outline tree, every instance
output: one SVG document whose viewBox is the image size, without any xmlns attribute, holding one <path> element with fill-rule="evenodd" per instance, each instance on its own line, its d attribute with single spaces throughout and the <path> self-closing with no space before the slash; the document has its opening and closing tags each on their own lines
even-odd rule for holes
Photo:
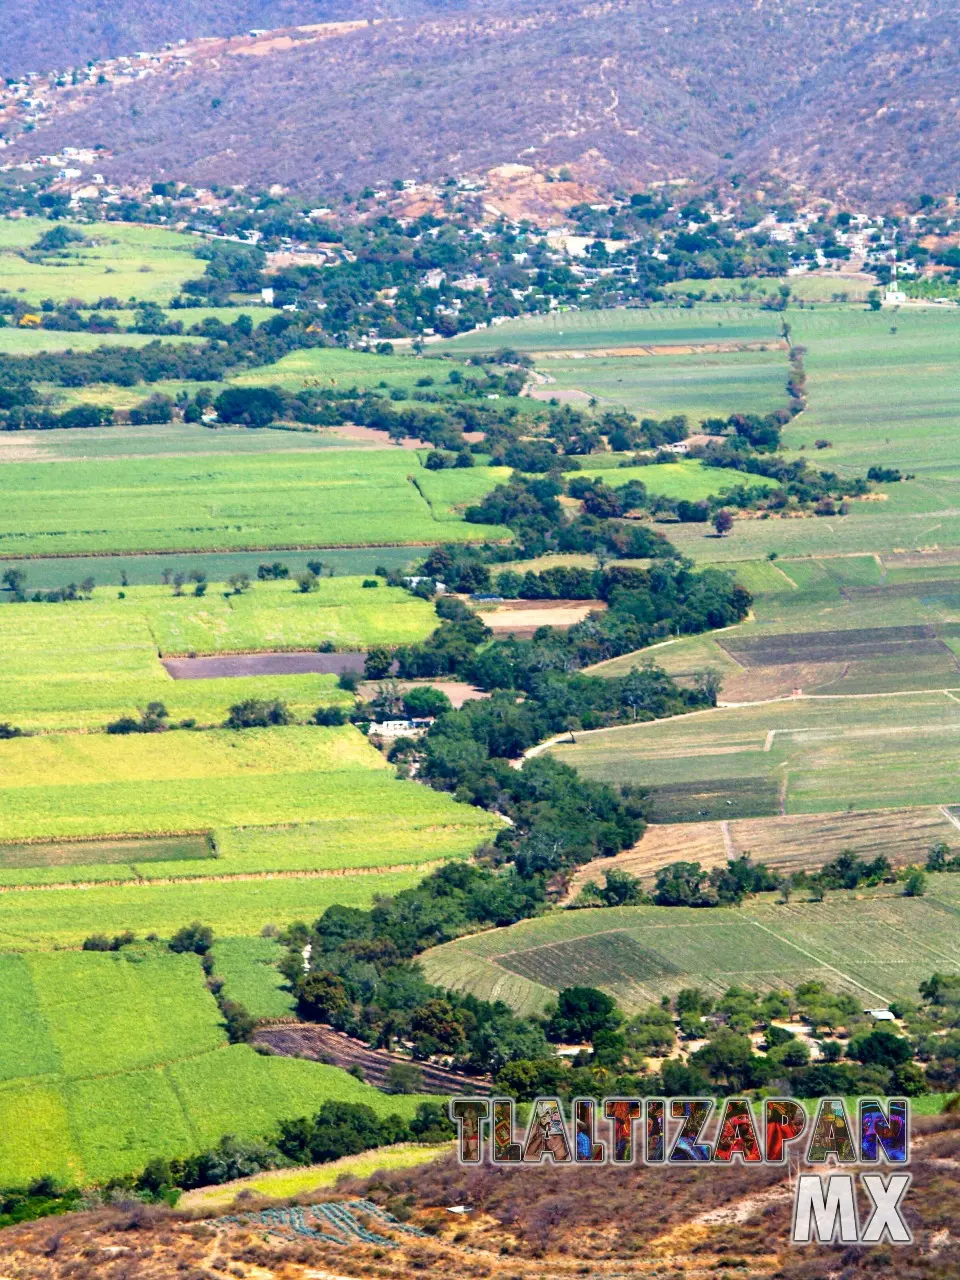
<svg viewBox="0 0 960 1280">
<path fill-rule="evenodd" d="M 346 723 L 348 719 L 347 714 L 343 707 L 335 705 L 318 708 L 314 716 L 314 723 L 320 726 L 340 726 Z"/>
<path fill-rule="evenodd" d="M 575 1042 L 590 1041 L 598 1031 L 617 1030 L 621 1018 L 613 998 L 595 988 L 577 986 L 562 989 L 558 994 L 557 1005 L 547 1024 L 547 1035 L 550 1040 Z"/>
<path fill-rule="evenodd" d="M 5 588 L 9 590 L 14 597 L 19 598 L 23 596 L 25 586 L 27 579 L 27 575 L 24 570 L 17 568 L 6 569 L 2 576 L 2 580 Z"/>
<path fill-rule="evenodd" d="M 284 401 L 282 395 L 268 388 L 248 388 L 232 387 L 223 391 L 214 402 L 214 407 L 221 422 L 246 425 L 252 427 L 266 427 L 282 415 L 284 410 Z"/>
<path fill-rule="evenodd" d="M 205 955 L 213 945 L 214 937 L 213 929 L 209 926 L 204 925 L 199 921 L 195 921 L 183 927 L 173 935 L 168 944 L 170 951 L 177 953 L 186 953 L 191 952 L 201 955 Z"/>
<path fill-rule="evenodd" d="M 625 871 L 615 867 L 605 872 L 605 883 L 604 888 L 600 890 L 600 896 L 606 905 L 611 906 L 632 905 L 642 902 L 644 897 L 641 880 Z"/>
<path fill-rule="evenodd" d="M 393 655 L 389 649 L 382 647 L 375 647 L 370 649 L 366 655 L 364 665 L 364 674 L 367 679 L 377 680 L 386 678 L 390 673 L 393 663 Z"/>
<path fill-rule="evenodd" d="M 452 705 L 447 695 L 440 690 L 430 686 L 420 686 L 407 690 L 403 695 L 403 703 L 406 714 L 412 718 L 424 718 L 437 717 L 453 709 Z"/>
<path fill-rule="evenodd" d="M 709 1042 L 690 1057 L 691 1064 L 700 1069 L 706 1071 L 714 1082 L 737 1089 L 745 1088 L 752 1083 L 758 1059 L 754 1053 L 749 1037 L 723 1028 L 712 1037 Z"/>
<path fill-rule="evenodd" d="M 305 594 L 318 590 L 319 580 L 316 574 L 309 570 L 297 574 L 295 579 L 299 592 Z"/>
<path fill-rule="evenodd" d="M 716 706 L 722 682 L 721 674 L 716 669 L 708 668 L 694 673 L 694 687 L 699 696 L 711 706 Z"/>
<path fill-rule="evenodd" d="M 926 883 L 926 874 L 917 868 L 915 868 L 909 872 L 904 883 L 904 896 L 921 896 L 925 893 Z"/>
<path fill-rule="evenodd" d="M 888 1089 L 891 1096 L 919 1097 L 926 1093 L 929 1087 L 923 1068 L 918 1064 L 911 1061 L 897 1065 L 892 1072 Z"/>
<path fill-rule="evenodd" d="M 946 842 L 940 841 L 931 846 L 927 857 L 926 866 L 926 871 L 936 872 L 945 870 L 947 865 L 947 861 L 950 855 L 950 847 Z"/>
<path fill-rule="evenodd" d="M 731 512 L 724 508 L 720 508 L 713 517 L 713 524 L 718 536 L 723 537 L 732 529 L 734 522 L 733 516 Z"/>
<path fill-rule="evenodd" d="M 247 1043 L 251 1038 L 256 1025 L 256 1021 L 244 1006 L 237 1002 L 229 1000 L 223 1000 L 220 1006 L 224 1019 L 225 1026 L 230 1043 Z"/>
<path fill-rule="evenodd" d="M 297 993 L 298 1001 L 298 1009 L 302 1017 L 319 1022 L 331 1022 L 348 1012 L 350 1008 L 350 1001 L 344 981 L 329 971 L 312 971 L 300 981 Z"/>
<path fill-rule="evenodd" d="M 893 1068 L 911 1060 L 913 1055 L 912 1045 L 908 1039 L 897 1035 L 886 1027 L 879 1027 L 865 1035 L 856 1037 L 850 1043 L 848 1051 L 849 1055 L 864 1064 L 872 1064 Z"/>
<path fill-rule="evenodd" d="M 232 574 L 228 579 L 228 583 L 232 589 L 234 594 L 239 595 L 244 593 L 250 588 L 250 575 L 244 572 L 240 572 Z"/>
</svg>

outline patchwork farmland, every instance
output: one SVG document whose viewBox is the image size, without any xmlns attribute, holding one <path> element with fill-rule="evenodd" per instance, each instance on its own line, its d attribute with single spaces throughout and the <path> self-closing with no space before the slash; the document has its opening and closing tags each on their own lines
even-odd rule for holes
<svg viewBox="0 0 960 1280">
<path fill-rule="evenodd" d="M 947 692 L 918 692 L 899 696 L 808 698 L 712 710 L 670 720 L 573 735 L 576 741 L 559 740 L 550 749 L 553 755 L 591 777 L 619 783 L 639 783 L 652 789 L 655 806 L 662 788 L 668 808 L 661 821 L 696 820 L 724 817 L 746 817 L 777 813 L 811 813 L 924 804 L 952 804 L 960 800 L 957 760 L 960 747 L 960 700 Z"/>
<path fill-rule="evenodd" d="M 960 688 L 960 564 L 944 556 L 848 556 L 822 559 L 740 562 L 728 566 L 755 597 L 750 620 L 721 634 L 693 637 L 661 645 L 651 654 L 668 672 L 683 679 L 708 666 L 722 676 L 722 701 L 736 703 L 789 695 L 798 687 L 811 694 L 856 694 Z M 597 674 L 623 675 L 637 659 L 633 654 L 594 667 Z"/>
<path fill-rule="evenodd" d="M 364 588 L 362 579 L 322 578 L 305 594 L 291 580 L 258 582 L 241 594 L 213 583 L 202 598 L 173 586 L 127 587 L 121 592 L 98 587 L 90 599 L 58 603 L 17 603 L 0 609 L 0 717 L 27 729 L 98 728 L 122 715 L 136 716 L 150 701 L 162 701 L 174 722 L 189 719 L 202 726 L 222 724 L 230 706 L 248 697 L 283 698 L 298 717 L 309 718 L 319 705 L 352 706 L 353 695 L 338 688 L 334 674 L 258 675 L 175 681 L 160 661 L 161 656 L 310 650 L 322 647 L 354 651 L 424 639 L 438 623 L 433 606 L 396 587 Z"/>
<path fill-rule="evenodd" d="M 119 955 L 70 954 L 0 955 L 6 997 L 0 1013 L 0 1164 L 6 1178 L 21 1186 L 42 1175 L 86 1183 L 136 1172 L 155 1156 L 184 1156 L 214 1145 L 226 1131 L 251 1139 L 269 1131 L 282 1119 L 315 1112 L 327 1098 L 366 1103 L 379 1114 L 412 1115 L 417 1098 L 390 1098 L 335 1068 L 290 1059 L 262 1057 L 247 1045 L 229 1045 L 196 955 L 178 956 L 147 946 Z"/>
<path fill-rule="evenodd" d="M 237 828 L 245 829 L 210 861 L 190 856 L 168 862 L 149 860 L 141 867 L 131 852 L 126 873 L 115 864 L 46 865 L 41 857 L 35 867 L 23 865 L 0 871 L 0 883 L 177 878 L 390 865 L 388 849 L 384 833 L 397 823 L 401 862 L 423 862 L 464 855 L 499 823 L 491 815 L 396 777 L 382 756 L 351 725 L 338 728 L 299 727 L 135 735 L 126 738 L 94 735 L 24 737 L 4 744 L 4 769 L 0 785 L 4 801 L 0 838 L 7 846 L 61 840 L 164 836 Z M 404 849 L 403 823 L 433 834 Z M 250 829 L 280 825 L 295 829 L 257 842 Z M 37 776 L 56 778 L 57 782 L 38 787 Z M 379 832 L 375 817 L 383 814 Z"/>
<path fill-rule="evenodd" d="M 933 877 L 928 898 L 912 899 L 877 892 L 865 898 L 840 893 L 824 903 L 793 902 L 783 906 L 761 899 L 735 909 L 692 910 L 687 908 L 629 907 L 556 912 L 546 917 L 452 942 L 428 952 L 422 961 L 429 979 L 489 999 L 503 999 L 519 1012 L 543 1009 L 559 988 L 576 983 L 597 986 L 613 994 L 629 1010 L 695 985 L 718 995 L 734 984 L 760 990 L 785 989 L 815 979 L 869 1003 L 916 996 L 917 986 L 935 971 L 955 970 L 960 961 L 956 924 L 960 901 L 954 876 Z"/>
</svg>

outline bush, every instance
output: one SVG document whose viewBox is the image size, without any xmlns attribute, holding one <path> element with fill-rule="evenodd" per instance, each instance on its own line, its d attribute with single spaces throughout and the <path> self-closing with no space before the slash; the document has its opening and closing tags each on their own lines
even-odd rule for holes
<svg viewBox="0 0 960 1280">
<path fill-rule="evenodd" d="M 388 1069 L 383 1087 L 388 1094 L 408 1095 L 418 1093 L 423 1087 L 423 1075 L 421 1070 L 412 1063 L 395 1062 Z"/>
<path fill-rule="evenodd" d="M 347 723 L 348 717 L 346 712 L 342 707 L 336 706 L 318 708 L 314 716 L 314 722 L 320 726 L 339 726 Z"/>
<path fill-rule="evenodd" d="M 213 945 L 214 935 L 212 928 L 195 921 L 183 927 L 171 938 L 168 944 L 170 951 L 180 954 L 192 952 L 199 955 L 205 955 Z"/>
<path fill-rule="evenodd" d="M 278 699 L 272 701 L 253 698 L 231 706 L 227 720 L 224 723 L 225 727 L 237 730 L 254 727 L 284 726 L 293 723 L 294 718 L 284 702 Z"/>
</svg>

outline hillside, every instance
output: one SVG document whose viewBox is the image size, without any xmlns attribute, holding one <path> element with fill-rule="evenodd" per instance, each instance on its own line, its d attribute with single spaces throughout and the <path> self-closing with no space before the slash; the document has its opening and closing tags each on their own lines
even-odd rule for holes
<svg viewBox="0 0 960 1280">
<path fill-rule="evenodd" d="M 955 188 L 960 178 L 955 94 L 958 22 L 946 0 L 920 0 L 908 19 L 891 0 L 849 4 L 828 0 L 814 8 L 795 0 L 756 5 L 740 0 L 615 0 L 601 4 L 562 0 L 553 3 L 373 4 L 294 0 L 199 7 L 182 2 L 173 6 L 141 5 L 120 37 L 124 5 L 112 5 L 110 20 L 89 14 L 72 38 L 76 52 L 116 52 L 123 44 L 154 47 L 183 33 L 210 35 L 297 22 L 376 17 L 374 24 L 227 48 L 213 42 L 192 51 L 190 61 L 124 84 L 89 85 L 59 95 L 51 118 L 13 148 L 18 159 L 68 145 L 109 147 L 103 170 L 111 179 L 144 179 L 166 174 L 196 183 L 281 183 L 292 188 L 332 191 L 407 177 L 479 172 L 517 160 L 545 169 L 569 165 L 579 179 L 607 184 L 773 172 L 823 190 L 837 189 L 885 198 Z M 29 13 L 15 33 L 0 18 L 0 38 L 10 64 L 63 62 L 72 48 L 50 46 Z"/>
<path fill-rule="evenodd" d="M 896 1273 L 906 1280 L 940 1280 L 955 1273 L 958 1130 L 955 1115 L 915 1119 L 911 1166 L 913 1181 L 904 1210 L 915 1240 L 910 1247 L 789 1246 L 792 1195 L 785 1171 L 772 1166 L 715 1168 L 586 1167 L 462 1168 L 449 1156 L 405 1170 L 384 1159 L 384 1169 L 364 1181 L 352 1176 L 332 1190 L 295 1195 L 302 1208 L 289 1211 L 246 1189 L 233 1214 L 215 1207 L 178 1213 L 130 1204 L 31 1223 L 5 1231 L 0 1242 L 0 1268 L 24 1280 L 70 1280 L 97 1275 L 98 1280 L 168 1280 L 229 1275 L 250 1280 L 312 1280 L 377 1276 L 389 1280 L 439 1272 L 453 1280 L 508 1274 L 514 1280 L 573 1280 L 578 1276 L 697 1280 L 715 1276 L 807 1280 L 829 1275 L 855 1280 Z M 467 1205 L 469 1213 L 450 1215 L 450 1205 Z"/>
</svg>

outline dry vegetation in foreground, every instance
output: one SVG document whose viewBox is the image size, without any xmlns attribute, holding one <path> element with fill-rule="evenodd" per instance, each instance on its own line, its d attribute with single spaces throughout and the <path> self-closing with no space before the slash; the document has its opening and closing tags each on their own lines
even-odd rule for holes
<svg viewBox="0 0 960 1280">
<path fill-rule="evenodd" d="M 580 869 L 571 883 L 569 897 L 575 896 L 590 880 L 602 885 L 604 872 L 614 867 L 650 882 L 658 870 L 676 861 L 697 861 L 707 869 L 726 864 L 727 859 L 746 855 L 783 873 L 817 869 L 847 849 L 866 861 L 885 855 L 894 867 L 924 862 L 931 846 L 940 841 L 955 845 L 958 841 L 957 828 L 938 806 L 921 806 L 910 808 L 873 810 L 827 814 L 794 815 L 738 820 L 650 825 L 637 845 L 616 857 L 593 861 Z"/>
<path fill-rule="evenodd" d="M 32 1223 L 0 1234 L 0 1274 L 13 1280 L 217 1280 L 223 1276 L 284 1280 L 341 1280 L 347 1276 L 399 1280 L 441 1269 L 450 1280 L 520 1280 L 527 1277 L 682 1277 L 689 1280 L 726 1275 L 808 1280 L 830 1273 L 851 1280 L 896 1272 L 900 1280 L 942 1280 L 956 1273 L 950 1266 L 960 1228 L 957 1206 L 960 1186 L 960 1117 L 946 1116 L 915 1121 L 912 1165 L 913 1179 L 905 1213 L 915 1237 L 912 1247 L 795 1249 L 787 1244 L 792 1200 L 777 1168 L 569 1169 L 546 1166 L 521 1171 L 490 1168 L 463 1169 L 450 1157 L 425 1166 L 341 1182 L 337 1193 L 346 1198 L 368 1197 L 428 1232 L 417 1239 L 394 1234 L 394 1245 L 335 1246 L 311 1239 L 289 1240 L 241 1225 L 140 1206 L 126 1206 Z M 469 1216 L 445 1212 L 453 1204 L 469 1205 Z M 253 1212 L 266 1202 L 251 1200 L 237 1207 Z"/>
</svg>

